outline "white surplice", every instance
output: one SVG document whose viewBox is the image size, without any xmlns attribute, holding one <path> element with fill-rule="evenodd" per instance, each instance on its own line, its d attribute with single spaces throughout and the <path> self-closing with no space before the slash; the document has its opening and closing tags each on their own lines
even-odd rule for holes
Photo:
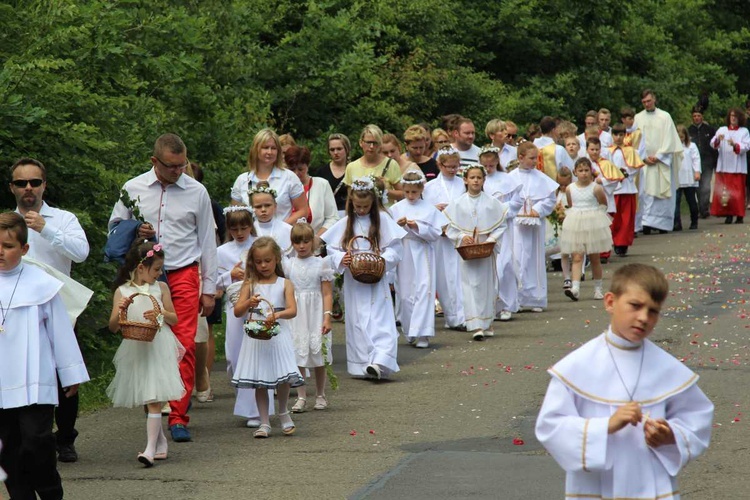
<svg viewBox="0 0 750 500">
<path fill-rule="evenodd" d="M 705 451 L 710 439 L 714 406 L 697 386 L 698 376 L 672 356 L 648 340 L 638 344 L 629 342 L 609 330 L 588 342 L 547 370 L 552 377 L 536 425 L 536 436 L 566 473 L 565 498 L 679 499 L 676 477 L 681 468 Z M 643 421 L 636 426 L 629 425 L 612 434 L 607 433 L 609 420 L 619 407 L 631 401 L 631 397 L 641 405 L 644 418 L 665 419 L 673 431 L 677 443 L 653 448 L 646 445 Z"/>
<path fill-rule="evenodd" d="M 394 311 L 389 287 L 385 276 L 378 283 L 370 284 L 360 283 L 354 279 L 348 267 L 342 265 L 348 242 L 342 241 L 348 220 L 346 216 L 322 235 L 333 267 L 336 271 L 344 275 L 344 293 L 346 308 L 345 330 L 346 334 L 347 370 L 350 375 L 357 377 L 367 377 L 366 369 L 369 364 L 379 365 L 383 376 L 399 371 L 397 360 L 398 334 L 395 323 Z M 394 269 L 402 258 L 403 252 L 402 239 L 407 233 L 386 213 L 381 211 L 379 215 L 380 219 L 380 255 L 385 261 L 386 270 Z M 355 217 L 353 234 L 367 236 L 371 225 L 369 215 Z M 366 242 L 360 239 L 357 241 L 362 249 L 366 248 Z"/>
<path fill-rule="evenodd" d="M 407 337 L 431 337 L 435 335 L 435 323 L 434 302 L 436 295 L 436 273 L 435 246 L 442 234 L 442 228 L 448 224 L 446 217 L 429 202 L 424 200 L 418 200 L 414 202 L 404 199 L 393 205 L 390 210 L 394 220 L 398 221 L 402 216 L 417 223 L 417 230 L 404 226 L 407 235 L 402 239 L 403 249 L 403 259 L 398 263 L 397 298 L 400 304 L 400 318 L 402 330 Z"/>
<path fill-rule="evenodd" d="M 463 325 L 465 320 L 460 272 L 460 256 L 456 253 L 453 243 L 446 237 L 441 237 L 436 243 L 436 285 L 437 295 L 443 310 L 446 327 L 453 327 Z M 425 185 L 423 196 L 425 200 L 434 205 L 443 204 L 449 204 L 465 193 L 466 189 L 463 180 L 457 176 L 446 178 L 441 173 L 436 178 Z"/>
<path fill-rule="evenodd" d="M 245 268 L 247 253 L 256 237 L 250 236 L 245 242 L 239 243 L 235 241 L 228 242 L 218 247 L 217 252 L 218 273 L 217 288 L 226 291 L 224 304 L 226 313 L 225 336 L 225 354 L 227 362 L 227 370 L 230 380 L 234 373 L 245 333 L 243 329 L 244 318 L 236 318 L 234 314 L 234 303 L 239 293 L 242 281 L 232 282 L 231 271 L 237 263 L 241 263 L 241 268 Z M 260 417 L 255 398 L 255 389 L 243 388 L 236 388 L 236 397 L 234 411 L 235 415 L 250 419 L 256 419 Z M 274 412 L 271 404 L 270 415 Z M 269 391 L 270 398 L 274 391 Z"/>
<path fill-rule="evenodd" d="M 466 327 L 468 331 L 483 330 L 490 330 L 495 317 L 495 304 L 497 293 L 497 275 L 496 266 L 497 252 L 502 250 L 498 244 L 507 228 L 506 216 L 508 211 L 508 205 L 483 192 L 475 196 L 471 195 L 467 192 L 446 208 L 444 213 L 450 222 L 445 231 L 455 247 L 459 247 L 464 236 L 473 237 L 476 230 L 477 244 L 489 241 L 495 242 L 495 253 L 486 258 L 460 261 L 461 267 L 461 283 L 464 299 L 464 309 L 466 317 Z"/>
<path fill-rule="evenodd" d="M 255 219 L 254 226 L 256 231 L 257 237 L 267 236 L 273 238 L 277 243 L 281 250 L 282 256 L 290 255 L 293 251 L 290 234 L 293 227 L 282 220 L 275 218 L 268 222 L 261 222 Z"/>
<path fill-rule="evenodd" d="M 529 225 L 519 224 L 516 219 L 513 227 L 514 233 L 514 257 L 518 274 L 519 288 L 518 298 L 520 307 L 547 307 L 547 281 L 545 261 L 545 225 L 544 220 L 538 225 Z M 555 192 L 559 185 L 542 172 L 536 169 L 528 170 L 518 168 L 509 173 L 523 186 L 520 192 L 522 198 L 528 207 L 536 211 L 542 219 L 551 214 L 556 202 Z"/>
<path fill-rule="evenodd" d="M 0 409 L 9 409 L 37 404 L 58 405 L 57 379 L 64 388 L 88 381 L 89 377 L 64 304 L 58 293 L 63 284 L 37 267 L 21 263 L 11 270 L 0 272 L 0 300 L 3 306 L 4 322 L 0 336 Z"/>
<path fill-rule="evenodd" d="M 497 171 L 491 175 L 487 175 L 484 186 L 484 191 L 500 201 L 508 204 L 508 211 L 506 217 L 506 222 L 509 229 L 504 232 L 500 244 L 500 250 L 497 254 L 496 266 L 498 279 L 496 310 L 498 314 L 503 311 L 518 312 L 519 308 L 518 295 L 518 276 L 514 254 L 514 233 L 513 228 L 515 216 L 523 205 L 523 199 L 521 195 L 521 185 L 518 179 L 505 172 Z"/>
</svg>

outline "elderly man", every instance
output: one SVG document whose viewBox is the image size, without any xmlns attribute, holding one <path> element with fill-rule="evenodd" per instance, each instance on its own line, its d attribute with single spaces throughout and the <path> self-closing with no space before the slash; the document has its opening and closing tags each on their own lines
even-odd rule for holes
<svg viewBox="0 0 750 500">
<path fill-rule="evenodd" d="M 635 126 L 642 131 L 645 142 L 646 156 L 642 158 L 645 164 L 642 170 L 640 179 L 645 189 L 641 197 L 643 234 L 647 235 L 654 231 L 664 234 L 673 229 L 674 223 L 675 196 L 677 185 L 675 174 L 680 165 L 683 148 L 670 114 L 656 107 L 657 100 L 654 91 L 645 88 L 640 95 L 644 109 L 635 116 Z"/>
<path fill-rule="evenodd" d="M 89 253 L 89 245 L 84 231 L 75 215 L 66 211 L 50 207 L 43 199 L 46 186 L 46 168 L 40 161 L 30 158 L 21 158 L 11 168 L 11 177 L 10 190 L 14 194 L 17 205 L 16 212 L 23 216 L 29 229 L 28 236 L 29 250 L 26 255 L 52 267 L 69 277 L 72 262 L 81 263 L 86 259 Z M 56 435 L 56 443 L 59 460 L 63 462 L 75 462 L 78 458 L 74 443 L 78 433 L 75 427 L 77 417 L 79 400 L 77 392 L 72 392 L 61 386 L 58 379 L 58 394 L 59 404 L 55 411 L 55 418 L 58 429 Z"/>
<path fill-rule="evenodd" d="M 156 140 L 151 160 L 152 168 L 147 172 L 126 182 L 123 188 L 137 205 L 146 223 L 140 226 L 138 236 L 145 239 L 156 237 L 163 246 L 165 254 L 164 268 L 178 320 L 171 330 L 187 351 L 180 363 L 180 371 L 186 392 L 182 400 L 170 402 L 169 425 L 173 441 L 186 442 L 192 439 L 187 427 L 189 420 L 187 412 L 195 380 L 195 339 L 199 311 L 204 317 L 213 311 L 217 269 L 215 232 L 210 198 L 204 186 L 184 173 L 188 165 L 187 150 L 182 140 L 175 134 L 164 134 Z M 109 222 L 111 226 L 117 222 L 132 217 L 132 211 L 119 200 L 115 205 Z"/>
</svg>

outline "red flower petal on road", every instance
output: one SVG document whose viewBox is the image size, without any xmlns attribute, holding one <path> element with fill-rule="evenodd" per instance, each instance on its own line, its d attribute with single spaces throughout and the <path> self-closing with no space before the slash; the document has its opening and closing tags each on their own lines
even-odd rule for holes
<svg viewBox="0 0 750 500">
<path fill-rule="evenodd" d="M 513 444 L 517 446 L 521 446 L 525 444 L 524 441 L 520 438 L 514 438 L 513 440 Z"/>
<path fill-rule="evenodd" d="M 350 436 L 356 436 L 357 434 L 356 430 L 352 430 L 349 432 Z"/>
<path fill-rule="evenodd" d="M 372 429 L 370 429 L 369 432 L 369 434 L 374 435 L 375 433 L 376 432 Z"/>
</svg>

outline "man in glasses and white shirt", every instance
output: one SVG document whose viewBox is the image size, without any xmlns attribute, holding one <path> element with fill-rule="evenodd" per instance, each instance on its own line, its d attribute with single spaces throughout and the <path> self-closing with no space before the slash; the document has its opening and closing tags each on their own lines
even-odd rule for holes
<svg viewBox="0 0 750 500">
<path fill-rule="evenodd" d="M 40 161 L 32 158 L 20 158 L 11 168 L 11 176 L 10 189 L 15 197 L 17 205 L 16 212 L 23 216 L 29 229 L 28 234 L 29 249 L 26 255 L 44 264 L 49 265 L 65 275 L 70 276 L 72 262 L 81 263 L 86 259 L 89 253 L 89 245 L 84 231 L 74 213 L 49 206 L 43 199 L 46 186 L 46 168 Z M 75 428 L 78 411 L 79 398 L 77 393 L 72 394 L 58 382 L 58 394 L 59 404 L 55 411 L 55 418 L 58 429 L 56 436 L 58 459 L 63 462 L 74 462 L 79 458 L 73 444 L 78 434 Z"/>
</svg>

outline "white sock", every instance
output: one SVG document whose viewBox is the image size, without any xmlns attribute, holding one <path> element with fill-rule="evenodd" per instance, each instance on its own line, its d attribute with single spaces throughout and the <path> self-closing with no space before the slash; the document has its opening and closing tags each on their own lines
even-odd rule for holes
<svg viewBox="0 0 750 500">
<path fill-rule="evenodd" d="M 572 281 L 572 289 L 574 292 L 578 292 L 580 288 L 580 281 Z"/>
<path fill-rule="evenodd" d="M 162 418 L 161 413 L 153 414 L 149 413 L 147 420 L 147 446 L 143 453 L 147 456 L 153 458 L 162 425 Z"/>
<path fill-rule="evenodd" d="M 599 280 L 594 280 L 594 285 L 595 289 L 602 289 L 603 284 L 603 280 L 601 279 L 597 279 Z"/>
<path fill-rule="evenodd" d="M 157 440 L 155 449 L 157 453 L 168 453 L 168 443 L 167 439 L 165 435 L 163 426 L 160 420 L 159 430 L 159 434 Z"/>
</svg>

